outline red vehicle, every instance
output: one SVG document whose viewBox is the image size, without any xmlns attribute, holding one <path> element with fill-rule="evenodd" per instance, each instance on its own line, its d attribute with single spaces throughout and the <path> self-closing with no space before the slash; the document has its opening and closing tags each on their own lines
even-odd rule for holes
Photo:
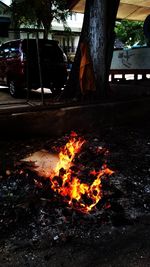
<svg viewBox="0 0 150 267">
<path fill-rule="evenodd" d="M 50 88 L 52 92 L 60 90 L 63 87 L 67 80 L 67 60 L 65 55 L 62 50 L 59 46 L 57 41 L 51 40 L 47 40 L 39 39 L 37 44 L 36 39 L 22 39 L 24 40 L 19 39 L 17 40 L 9 41 L 2 44 L 0 48 L 0 85 L 4 85 L 9 87 L 10 94 L 14 97 L 18 96 L 24 88 L 37 89 L 41 87 L 41 79 L 42 81 L 42 87 Z M 41 76 L 40 73 L 40 68 L 41 70 Z"/>
</svg>

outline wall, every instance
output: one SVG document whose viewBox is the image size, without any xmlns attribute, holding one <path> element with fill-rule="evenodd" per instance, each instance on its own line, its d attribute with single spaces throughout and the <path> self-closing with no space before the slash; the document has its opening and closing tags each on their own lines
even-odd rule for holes
<svg viewBox="0 0 150 267">
<path fill-rule="evenodd" d="M 127 49 L 115 50 L 113 53 L 113 57 L 111 67 L 111 69 L 124 69 L 128 70 L 133 69 L 150 69 L 150 48 L 148 47 L 144 47 L 142 48 Z"/>
</svg>

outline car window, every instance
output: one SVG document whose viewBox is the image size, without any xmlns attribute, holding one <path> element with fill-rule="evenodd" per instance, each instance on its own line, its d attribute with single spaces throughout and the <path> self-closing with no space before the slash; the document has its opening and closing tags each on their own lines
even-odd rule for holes
<svg viewBox="0 0 150 267">
<path fill-rule="evenodd" d="M 21 54 L 21 52 L 19 48 L 19 43 L 18 41 L 16 42 L 9 42 L 3 45 L 3 47 L 6 59 L 7 58 L 16 58 L 20 56 Z"/>
<path fill-rule="evenodd" d="M 4 52 L 2 48 L 0 48 L 0 58 L 4 58 Z"/>
<path fill-rule="evenodd" d="M 14 46 L 15 47 L 11 46 L 11 43 L 7 43 L 9 44 L 5 44 L 1 46 L 0 51 L 0 58 L 15 58 L 21 55 L 20 54 L 19 48 Z"/>
<path fill-rule="evenodd" d="M 18 58 L 21 54 L 19 50 L 19 48 L 11 47 L 9 51 L 9 58 Z"/>
<path fill-rule="evenodd" d="M 37 60 L 37 49 L 35 40 L 29 40 L 29 44 L 27 44 L 27 40 L 24 40 L 22 43 L 21 47 L 23 54 L 23 56 L 24 60 L 28 58 L 29 60 L 30 58 L 32 62 L 33 61 Z"/>
<path fill-rule="evenodd" d="M 9 53 L 9 49 L 6 45 L 2 45 L 0 49 L 0 57 L 3 58 L 7 57 Z"/>
<path fill-rule="evenodd" d="M 49 44 L 45 44 L 44 47 L 45 48 L 41 50 L 41 57 L 43 57 L 43 58 L 48 60 L 49 58 L 51 62 L 55 62 L 55 63 L 59 62 L 63 62 L 63 54 L 60 48 L 57 46 Z"/>
<path fill-rule="evenodd" d="M 44 40 L 40 40 L 39 45 L 39 49 L 40 57 L 42 61 L 49 61 L 52 63 L 59 63 L 63 62 L 63 53 L 61 49 L 58 45 L 54 43 L 48 42 L 45 43 Z M 32 59 L 32 61 L 37 61 L 37 50 L 36 41 L 34 40 L 29 40 L 28 50 L 28 54 L 27 52 L 27 42 L 25 39 L 22 45 L 22 48 L 25 56 L 27 53 L 30 60 L 31 57 Z"/>
<path fill-rule="evenodd" d="M 7 58 L 9 57 L 9 48 L 5 48 L 4 51 L 4 57 Z"/>
</svg>

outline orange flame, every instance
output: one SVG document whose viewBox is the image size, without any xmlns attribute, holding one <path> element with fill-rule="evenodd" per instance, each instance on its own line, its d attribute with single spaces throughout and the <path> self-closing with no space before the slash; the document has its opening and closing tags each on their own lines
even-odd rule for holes
<svg viewBox="0 0 150 267">
<path fill-rule="evenodd" d="M 72 162 L 76 154 L 80 152 L 82 146 L 85 142 L 86 141 L 81 138 L 80 137 L 78 141 L 77 139 L 77 135 L 73 132 L 71 135 L 71 137 L 70 141 L 66 144 L 64 148 L 63 147 L 61 152 L 60 150 L 59 157 L 59 161 L 57 165 L 55 170 L 55 174 L 58 175 L 61 168 L 65 169 L 63 170 L 69 169 L 72 164 Z"/>
<path fill-rule="evenodd" d="M 85 140 L 79 137 L 78 137 L 76 133 L 72 133 L 69 141 L 62 149 L 59 154 L 59 161 L 54 171 L 54 176 L 50 177 L 52 184 L 52 189 L 59 194 L 64 197 L 64 201 L 68 202 L 69 205 L 74 208 L 86 213 L 92 210 L 92 209 L 99 201 L 102 197 L 102 189 L 101 180 L 102 176 L 106 175 L 110 175 L 114 172 L 107 168 L 106 164 L 103 164 L 102 168 L 98 171 L 93 170 L 89 174 L 94 181 L 90 184 L 82 183 L 75 173 L 71 167 L 74 166 L 74 159 L 77 153 L 81 151 L 82 147 L 85 142 Z M 87 179 L 88 181 L 88 176 Z"/>
</svg>

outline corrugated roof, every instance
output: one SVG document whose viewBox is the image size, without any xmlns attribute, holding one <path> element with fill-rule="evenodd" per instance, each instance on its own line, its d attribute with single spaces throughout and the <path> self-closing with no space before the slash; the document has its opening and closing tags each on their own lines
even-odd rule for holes
<svg viewBox="0 0 150 267">
<path fill-rule="evenodd" d="M 120 3 L 117 15 L 118 20 L 119 19 L 124 19 L 135 20 L 144 21 L 148 14 L 149 16 L 150 12 L 150 0 L 121 0 Z M 86 0 L 68 0 L 68 3 L 72 10 L 76 12 L 84 13 L 85 3 Z"/>
</svg>

